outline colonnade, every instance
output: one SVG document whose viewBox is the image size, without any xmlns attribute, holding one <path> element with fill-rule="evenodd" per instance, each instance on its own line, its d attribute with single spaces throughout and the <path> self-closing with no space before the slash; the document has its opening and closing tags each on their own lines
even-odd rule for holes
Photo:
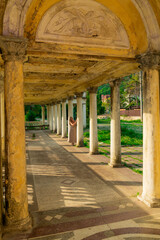
<svg viewBox="0 0 160 240">
<path fill-rule="evenodd" d="M 0 129 L 4 128 L 3 119 L 5 116 L 5 193 L 5 225 L 11 228 L 24 228 L 30 224 L 30 219 L 28 209 L 26 175 L 26 164 L 24 112 L 24 94 L 23 87 L 24 83 L 23 74 L 23 62 L 25 55 L 26 41 L 22 39 L 13 39 L 1 38 L 0 41 L 3 54 L 4 66 L 4 114 L 1 118 Z M 160 206 L 160 119 L 160 78 L 159 74 L 160 58 L 160 54 L 151 53 L 147 55 L 141 56 L 137 59 L 143 67 L 144 71 L 144 79 L 143 83 L 144 97 L 144 128 L 143 140 L 144 144 L 143 161 L 144 165 L 143 176 L 143 191 L 141 199 L 150 206 Z M 112 83 L 112 105 L 111 128 L 111 160 L 110 165 L 113 167 L 121 167 L 120 127 L 119 106 L 120 102 L 119 97 L 119 79 Z M 48 124 L 50 118 L 51 129 L 66 138 L 66 114 L 65 101 L 63 98 L 62 107 L 62 118 L 61 115 L 61 102 L 55 103 L 52 107 L 48 105 Z M 90 149 L 90 154 L 97 154 L 98 149 L 97 132 L 97 107 L 96 88 L 90 88 Z M 83 131 L 82 94 L 77 92 L 77 146 L 83 146 Z M 68 102 L 69 116 L 73 115 L 72 97 L 70 97 Z M 3 139 L 2 131 L 0 131 L 2 139 Z M 44 119 L 44 111 L 43 113 L 43 121 Z"/>
</svg>

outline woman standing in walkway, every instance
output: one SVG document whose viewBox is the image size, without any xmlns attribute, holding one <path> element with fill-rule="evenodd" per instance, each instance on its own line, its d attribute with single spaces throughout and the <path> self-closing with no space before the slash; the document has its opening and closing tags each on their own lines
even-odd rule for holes
<svg viewBox="0 0 160 240">
<path fill-rule="evenodd" d="M 72 143 L 73 146 L 76 142 L 77 140 L 77 119 L 75 122 L 74 119 L 71 117 L 70 116 L 69 123 L 70 127 L 69 136 L 69 142 Z"/>
</svg>

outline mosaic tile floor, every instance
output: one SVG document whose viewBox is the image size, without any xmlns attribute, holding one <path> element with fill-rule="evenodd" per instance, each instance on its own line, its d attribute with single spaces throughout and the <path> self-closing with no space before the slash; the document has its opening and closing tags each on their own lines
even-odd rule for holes
<svg viewBox="0 0 160 240">
<path fill-rule="evenodd" d="M 113 169 L 108 166 L 109 158 L 102 155 L 88 155 L 88 148 L 78 148 L 70 145 L 67 140 L 47 131 L 36 131 L 36 138 L 32 139 L 33 131 L 27 131 L 26 137 L 27 149 L 27 180 L 29 208 L 33 223 L 33 228 L 26 232 L 5 234 L 3 239 L 7 240 L 99 240 L 112 239 L 116 240 L 123 239 L 129 240 L 134 239 L 160 239 L 160 209 L 151 209 L 146 206 L 137 199 L 137 194 L 142 192 L 142 176 L 125 167 Z M 137 149 L 127 148 L 123 150 L 122 155 L 127 160 L 128 156 L 135 156 Z M 138 156 L 141 156 L 140 151 L 142 150 L 138 149 Z"/>
</svg>

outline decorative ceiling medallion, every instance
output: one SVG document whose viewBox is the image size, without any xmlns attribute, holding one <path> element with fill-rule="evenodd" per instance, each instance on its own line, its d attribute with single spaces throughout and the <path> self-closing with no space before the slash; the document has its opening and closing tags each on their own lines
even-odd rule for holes
<svg viewBox="0 0 160 240">
<path fill-rule="evenodd" d="M 36 35 L 36 41 L 45 42 L 49 42 L 71 44 L 83 45 L 96 46 L 115 48 L 129 48 L 130 46 L 128 37 L 124 27 L 118 17 L 109 10 L 102 5 L 93 0 L 66 0 L 60 2 L 49 9 L 45 14 L 41 20 L 38 27 Z"/>
</svg>

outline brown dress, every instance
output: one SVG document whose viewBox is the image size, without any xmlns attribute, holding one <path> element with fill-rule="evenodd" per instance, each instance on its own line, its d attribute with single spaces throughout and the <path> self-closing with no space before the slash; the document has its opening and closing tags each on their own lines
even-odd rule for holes
<svg viewBox="0 0 160 240">
<path fill-rule="evenodd" d="M 73 144 L 75 144 L 77 140 L 77 124 L 73 126 L 70 125 L 69 139 L 69 142 Z"/>
</svg>

